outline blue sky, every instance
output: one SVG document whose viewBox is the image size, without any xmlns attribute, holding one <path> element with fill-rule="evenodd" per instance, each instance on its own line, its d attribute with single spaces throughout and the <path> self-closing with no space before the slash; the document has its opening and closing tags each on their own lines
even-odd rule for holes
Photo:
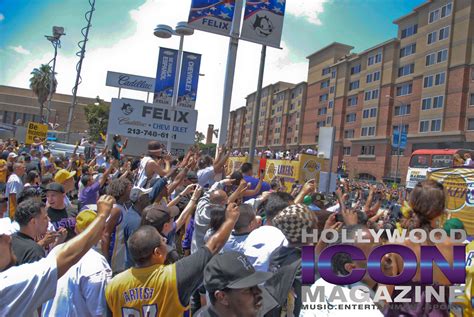
<svg viewBox="0 0 474 317">
<path fill-rule="evenodd" d="M 287 10 L 282 39 L 283 50 L 268 49 L 264 85 L 280 80 L 299 82 L 307 79 L 307 55 L 335 41 L 355 46 L 354 52 L 359 52 L 396 36 L 397 29 L 392 20 L 408 13 L 425 0 L 287 0 Z M 79 95 L 94 97 L 98 95 L 107 100 L 116 95 L 115 89 L 105 86 L 105 75 L 107 70 L 112 70 L 153 77 L 156 69 L 158 46 L 177 47 L 177 40 L 158 40 L 152 36 L 153 26 L 159 23 L 175 24 L 187 18 L 191 0 L 97 0 L 83 70 L 84 83 L 79 87 Z M 63 37 L 57 67 L 59 86 L 57 91 L 69 94 L 74 84 L 77 43 L 81 38 L 80 29 L 85 26 L 84 15 L 88 8 L 88 1 L 70 0 L 55 1 L 51 0 L 0 0 L 0 84 L 28 87 L 29 72 L 41 63 L 46 63 L 52 58 L 53 49 L 43 36 L 50 33 L 53 25 L 63 26 L 67 35 Z M 212 114 L 199 117 L 198 130 L 205 131 L 208 122 L 219 126 L 227 41 L 225 37 L 197 31 L 191 38 L 185 40 L 185 49 L 203 54 L 201 72 L 207 75 L 201 78 L 198 94 L 197 110 L 202 113 L 212 107 L 218 108 Z M 256 44 L 240 41 L 232 105 L 232 109 L 245 105 L 245 97 L 256 89 L 260 47 Z M 130 93 L 130 97 L 135 97 L 135 93 Z"/>
</svg>

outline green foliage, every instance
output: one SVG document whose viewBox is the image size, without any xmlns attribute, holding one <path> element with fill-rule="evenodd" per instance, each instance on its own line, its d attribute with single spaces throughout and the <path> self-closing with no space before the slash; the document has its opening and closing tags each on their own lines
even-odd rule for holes
<svg viewBox="0 0 474 317">
<path fill-rule="evenodd" d="M 40 105 L 40 114 L 41 122 L 43 119 L 43 113 L 44 105 L 48 98 L 50 91 L 51 80 L 52 72 L 52 67 L 46 64 L 42 64 L 39 68 L 34 68 L 31 73 L 32 77 L 30 79 L 30 87 L 33 91 L 37 97 Z M 52 94 L 56 93 L 57 83 L 56 77 L 54 79 L 52 90 Z"/>
<path fill-rule="evenodd" d="M 196 131 L 195 134 L 195 142 L 196 144 L 200 144 L 205 140 L 205 136 L 202 132 Z"/>
<path fill-rule="evenodd" d="M 106 134 L 108 124 L 108 120 L 110 108 L 111 107 L 98 97 L 97 97 L 95 103 L 88 104 L 84 108 L 86 119 L 89 125 L 89 134 L 91 138 L 95 141 L 101 140 L 101 136 L 100 133 Z"/>
</svg>

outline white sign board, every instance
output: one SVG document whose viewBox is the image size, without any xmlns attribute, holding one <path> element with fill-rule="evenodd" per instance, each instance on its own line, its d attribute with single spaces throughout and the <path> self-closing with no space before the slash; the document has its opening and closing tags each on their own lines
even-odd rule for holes
<svg viewBox="0 0 474 317">
<path fill-rule="evenodd" d="M 327 172 L 320 172 L 319 183 L 319 191 L 325 193 L 332 193 L 336 191 L 337 178 L 337 174 L 333 173 L 331 173 L 331 180 L 329 186 L 329 192 L 327 192 L 329 179 L 329 173 Z"/>
<path fill-rule="evenodd" d="M 333 127 L 323 127 L 319 129 L 318 150 L 318 154 L 324 154 L 324 158 L 329 159 L 330 159 L 332 154 L 333 148 L 334 138 L 335 128 Z"/>
<path fill-rule="evenodd" d="M 148 92 L 154 92 L 155 78 L 134 75 L 109 71 L 107 71 L 106 86 L 115 87 L 126 89 L 136 90 Z"/>
<path fill-rule="evenodd" d="M 118 134 L 127 137 L 155 140 L 162 142 L 166 142 L 170 134 L 173 143 L 190 144 L 194 144 L 194 138 L 196 129 L 197 117 L 197 111 L 193 109 L 183 108 L 177 108 L 173 111 L 171 107 L 155 104 L 151 104 L 141 101 L 129 99 L 117 99 L 113 98 L 111 106 L 108 124 L 108 134 Z"/>
</svg>

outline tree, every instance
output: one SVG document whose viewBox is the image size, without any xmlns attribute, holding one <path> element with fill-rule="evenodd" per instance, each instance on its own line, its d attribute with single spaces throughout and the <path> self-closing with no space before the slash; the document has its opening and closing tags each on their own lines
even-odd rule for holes
<svg viewBox="0 0 474 317">
<path fill-rule="evenodd" d="M 202 143 L 203 140 L 204 142 L 205 136 L 202 132 L 196 131 L 195 134 L 195 143 L 198 144 Z"/>
<path fill-rule="evenodd" d="M 96 98 L 96 102 L 87 105 L 84 108 L 86 119 L 89 125 L 89 135 L 93 140 L 98 141 L 101 139 L 101 133 L 106 134 L 108 124 L 108 120 L 109 116 L 110 106 L 107 104 L 97 96 Z"/>
<path fill-rule="evenodd" d="M 33 91 L 37 97 L 40 105 L 40 122 L 43 122 L 43 111 L 45 102 L 47 101 L 49 96 L 50 90 L 52 71 L 52 67 L 47 64 L 43 64 L 38 68 L 34 68 L 31 73 L 32 77 L 30 79 L 30 87 Z M 56 78 L 54 78 L 51 97 L 56 91 L 57 86 L 57 82 Z"/>
</svg>

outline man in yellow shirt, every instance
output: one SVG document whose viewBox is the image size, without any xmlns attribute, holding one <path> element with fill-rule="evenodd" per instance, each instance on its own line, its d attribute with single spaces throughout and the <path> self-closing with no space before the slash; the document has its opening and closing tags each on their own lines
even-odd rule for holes
<svg viewBox="0 0 474 317">
<path fill-rule="evenodd" d="M 6 184 L 7 180 L 7 163 L 4 159 L 0 159 L 0 190 L 2 193 L 5 189 Z"/>
<path fill-rule="evenodd" d="M 178 316 L 183 314 L 188 308 L 191 295 L 202 284 L 204 268 L 211 259 L 223 246 L 227 240 L 239 216 L 239 209 L 236 204 L 232 203 L 227 207 L 225 221 L 216 233 L 208 240 L 207 244 L 195 253 L 178 261 L 174 264 L 164 265 L 168 252 L 165 238 L 161 236 L 153 226 L 141 226 L 128 240 L 129 251 L 136 265 L 113 278 L 106 289 L 106 298 L 108 307 L 114 316 Z"/>
</svg>

